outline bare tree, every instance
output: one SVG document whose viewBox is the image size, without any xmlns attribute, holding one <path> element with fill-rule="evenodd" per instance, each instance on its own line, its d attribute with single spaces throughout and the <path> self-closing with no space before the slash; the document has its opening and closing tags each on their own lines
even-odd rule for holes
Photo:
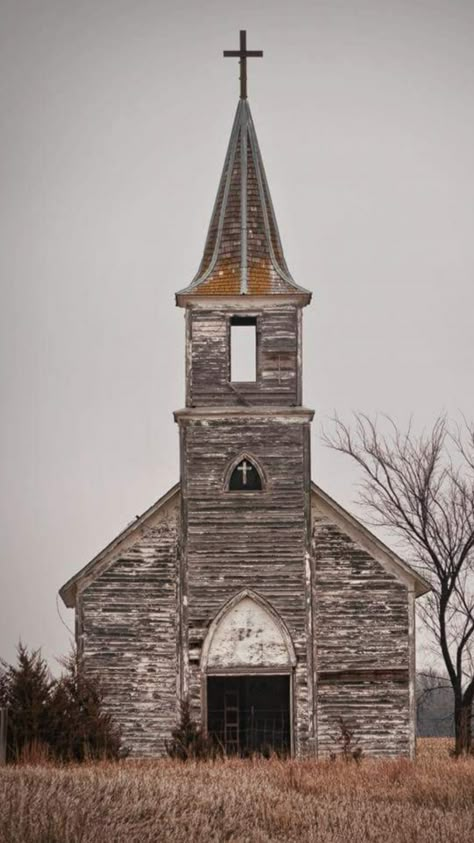
<svg viewBox="0 0 474 843">
<path fill-rule="evenodd" d="M 432 667 L 416 673 L 416 696 L 417 726 L 424 735 L 443 736 L 454 734 L 454 714 L 452 704 L 452 689 L 448 677 L 439 673 Z M 427 727 L 431 731 L 426 731 Z"/>
<path fill-rule="evenodd" d="M 465 421 L 451 429 L 443 416 L 438 418 L 431 430 L 418 435 L 414 433 L 411 422 L 406 433 L 401 433 L 392 419 L 383 416 L 386 433 L 379 430 L 377 422 L 362 414 L 355 414 L 352 428 L 335 417 L 335 431 L 322 437 L 329 447 L 351 456 L 362 469 L 360 501 L 370 513 L 372 525 L 390 529 L 401 541 L 412 563 L 431 583 L 432 591 L 424 598 L 420 609 L 423 620 L 439 646 L 453 692 L 456 746 L 456 754 L 468 754 L 472 748 L 472 715 L 474 691 L 474 426 Z"/>
</svg>

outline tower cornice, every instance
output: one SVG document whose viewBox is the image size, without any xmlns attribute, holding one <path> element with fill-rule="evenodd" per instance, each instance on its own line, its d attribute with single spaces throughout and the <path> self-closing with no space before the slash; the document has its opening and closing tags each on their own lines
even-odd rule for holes
<svg viewBox="0 0 474 843">
<path fill-rule="evenodd" d="M 176 294 L 176 305 L 182 307 L 189 306 L 196 309 L 224 309 L 250 311 L 254 309 L 261 309 L 269 306 L 274 307 L 282 307 L 290 305 L 300 307 L 308 306 L 313 296 L 309 291 L 304 296 L 300 293 L 290 293 L 267 295 L 254 295 L 250 296 L 238 295 L 201 295 L 197 293 L 190 293 L 184 291 Z"/>
<path fill-rule="evenodd" d="M 212 421 L 249 419 L 264 420 L 272 419 L 292 423 L 300 423 L 311 422 L 314 417 L 314 410 L 301 406 L 270 406 L 260 405 L 258 406 L 205 406 L 184 408 L 174 411 L 173 415 L 176 422 Z"/>
</svg>

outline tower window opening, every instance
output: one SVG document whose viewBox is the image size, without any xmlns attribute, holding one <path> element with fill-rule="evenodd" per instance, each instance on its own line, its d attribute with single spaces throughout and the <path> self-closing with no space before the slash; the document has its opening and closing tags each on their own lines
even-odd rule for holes
<svg viewBox="0 0 474 843">
<path fill-rule="evenodd" d="M 257 366 L 256 317 L 246 316 L 232 316 L 230 322 L 230 380 L 233 382 L 256 382 L 257 376 Z"/>
<path fill-rule="evenodd" d="M 259 473 L 257 469 L 250 460 L 244 458 L 234 468 L 230 477 L 229 486 L 229 491 L 260 491 L 262 488 L 262 481 Z"/>
</svg>

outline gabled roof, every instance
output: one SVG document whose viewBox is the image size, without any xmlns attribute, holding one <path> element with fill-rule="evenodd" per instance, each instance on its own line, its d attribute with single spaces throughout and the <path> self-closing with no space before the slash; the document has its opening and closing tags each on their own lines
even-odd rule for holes
<svg viewBox="0 0 474 843">
<path fill-rule="evenodd" d="M 334 521 L 358 544 L 366 549 L 368 553 L 384 567 L 408 585 L 414 588 L 417 597 L 431 590 L 431 584 L 412 568 L 318 486 L 312 482 L 311 487 L 314 503 Z M 70 608 L 75 606 L 78 587 L 93 580 L 112 562 L 117 558 L 125 546 L 129 546 L 139 539 L 145 530 L 149 528 L 166 508 L 168 504 L 173 505 L 180 491 L 180 483 L 177 483 L 140 516 L 117 535 L 115 539 L 111 542 L 85 566 L 62 586 L 59 593 L 66 606 Z"/>
<path fill-rule="evenodd" d="M 81 569 L 62 586 L 59 593 L 63 601 L 69 609 L 75 606 L 78 586 L 82 584 L 85 580 L 89 581 L 95 578 L 110 562 L 117 558 L 117 554 L 123 549 L 125 544 L 131 544 L 138 540 L 146 529 L 150 526 L 150 522 L 163 511 L 168 503 L 172 503 L 180 491 L 180 484 L 178 483 L 172 487 L 140 516 L 129 524 L 101 551 L 87 564 Z"/>
<path fill-rule="evenodd" d="M 201 263 L 198 272 L 189 286 L 178 293 L 177 297 L 193 295 L 199 296 L 278 295 L 299 294 L 309 298 L 310 294 L 295 283 L 288 269 L 283 252 L 280 236 L 249 104 L 246 99 L 240 99 L 238 105 Z"/>
<path fill-rule="evenodd" d="M 417 598 L 431 590 L 431 585 L 425 578 L 403 560 L 392 550 L 369 530 L 357 519 L 341 506 L 316 484 L 312 482 L 311 486 L 313 498 L 318 508 L 340 526 L 341 530 L 351 537 L 355 543 L 362 547 L 387 570 L 407 584 L 413 586 Z"/>
</svg>

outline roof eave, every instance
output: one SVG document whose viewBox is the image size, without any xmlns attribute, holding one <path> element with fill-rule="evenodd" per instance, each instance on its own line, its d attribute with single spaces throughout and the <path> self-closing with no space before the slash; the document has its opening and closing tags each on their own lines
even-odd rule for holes
<svg viewBox="0 0 474 843">
<path fill-rule="evenodd" d="M 68 608 L 75 608 L 78 587 L 82 580 L 90 574 L 95 566 L 117 547 L 123 540 L 134 532 L 140 529 L 150 516 L 154 514 L 163 506 L 179 491 L 180 483 L 178 482 L 153 504 L 140 516 L 129 524 L 87 564 L 74 575 L 60 588 L 59 593 L 60 597 Z"/>
<path fill-rule="evenodd" d="M 395 552 L 376 536 L 360 521 L 345 509 L 332 498 L 322 489 L 313 482 L 311 482 L 311 487 L 313 492 L 348 524 L 361 534 L 361 537 L 366 539 L 374 548 L 390 558 L 395 567 L 399 569 L 401 575 L 412 581 L 416 597 L 420 597 L 432 590 L 431 584 L 426 579 L 407 563 L 398 556 Z"/>
<path fill-rule="evenodd" d="M 242 308 L 247 309 L 252 306 L 256 307 L 260 304 L 267 305 L 271 302 L 275 302 L 275 304 L 285 304 L 289 303 L 296 304 L 302 308 L 310 304 L 312 297 L 312 293 L 301 288 L 292 292 L 262 294 L 258 295 L 248 294 L 222 295 L 211 295 L 201 294 L 197 291 L 193 292 L 187 289 L 180 291 L 175 294 L 176 306 L 181 307 L 186 307 L 190 305 L 196 306 L 200 306 L 204 305 L 208 307 L 214 304 Z"/>
<path fill-rule="evenodd" d="M 170 500 L 180 489 L 179 481 L 161 497 L 138 518 L 125 527 L 115 538 L 86 565 L 63 585 L 59 591 L 60 596 L 67 608 L 75 608 L 78 590 L 81 583 L 104 558 L 115 550 L 123 540 L 141 528 L 145 522 Z M 416 597 L 419 597 L 431 591 L 431 585 L 426 579 L 405 562 L 392 550 L 370 531 L 356 518 L 342 507 L 321 488 L 312 481 L 311 486 L 312 491 L 333 510 L 338 513 L 346 522 L 357 530 L 377 549 L 388 556 L 404 576 L 413 582 Z M 302 408 L 306 413 L 312 412 Z"/>
</svg>

